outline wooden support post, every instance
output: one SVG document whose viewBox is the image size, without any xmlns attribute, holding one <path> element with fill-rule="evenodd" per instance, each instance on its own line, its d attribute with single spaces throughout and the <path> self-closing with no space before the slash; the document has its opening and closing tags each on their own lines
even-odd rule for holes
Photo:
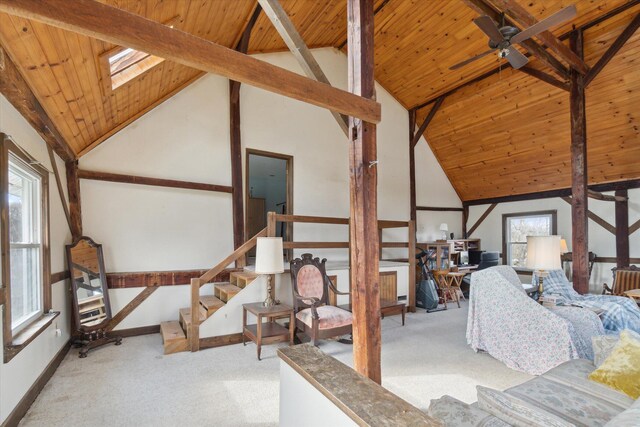
<svg viewBox="0 0 640 427">
<path fill-rule="evenodd" d="M 583 294 L 587 293 L 589 289 L 588 250 L 588 201 L 587 172 L 587 142 L 584 75 L 572 68 L 570 74 L 570 83 L 571 151 L 572 181 L 572 263 L 573 285 L 576 291 Z M 570 37 L 571 50 L 578 56 L 582 58 L 583 39 L 581 30 L 576 30 Z"/>
<path fill-rule="evenodd" d="M 354 369 L 361 374 L 381 384 L 381 346 L 379 276 L 377 207 L 377 172 L 376 125 L 351 116 L 349 120 L 350 194 L 350 279 L 352 294 L 354 355 Z M 375 99 L 374 61 L 374 15 L 373 0 L 348 0 L 348 77 L 349 91 L 366 99 Z"/>
<path fill-rule="evenodd" d="M 188 338 L 190 350 L 193 352 L 199 351 L 199 346 L 200 342 L 199 337 L 200 313 L 200 286 L 201 282 L 199 278 L 193 278 L 190 283 L 191 285 L 191 327 L 188 333 Z"/>
<path fill-rule="evenodd" d="M 277 232 L 276 228 L 277 226 L 276 213 L 274 212 L 268 212 L 267 215 L 267 237 L 276 237 Z"/>
<path fill-rule="evenodd" d="M 416 257 L 415 259 L 416 251 L 416 222 L 410 219 L 408 229 L 408 251 L 409 273 L 408 307 L 407 308 L 409 312 L 416 312 Z"/>
<path fill-rule="evenodd" d="M 615 201 L 615 215 L 616 237 L 616 263 L 618 268 L 630 266 L 629 232 L 628 197 L 628 190 L 619 190 L 615 192 L 615 196 L 623 197 L 625 201 Z"/>
<path fill-rule="evenodd" d="M 468 239 L 467 226 L 469 214 L 469 205 L 463 202 L 462 228 L 463 239 Z"/>
<path fill-rule="evenodd" d="M 69 216 L 72 236 L 74 240 L 83 235 L 81 208 L 80 186 L 78 172 L 78 161 L 68 161 L 66 164 L 66 172 L 68 192 L 69 202 Z"/>
<path fill-rule="evenodd" d="M 56 161 L 54 152 L 53 148 L 49 145 L 47 145 L 47 148 L 51 164 L 59 195 L 62 205 L 65 217 L 70 231 L 72 231 L 72 227 L 69 212 L 69 208 L 64 194 L 63 187 Z"/>
<path fill-rule="evenodd" d="M 417 202 L 416 175 L 415 162 L 415 146 L 413 143 L 415 133 L 416 111 L 415 109 L 409 110 L 409 161 L 410 183 L 410 218 L 413 222 L 417 220 L 416 206 Z"/>
</svg>

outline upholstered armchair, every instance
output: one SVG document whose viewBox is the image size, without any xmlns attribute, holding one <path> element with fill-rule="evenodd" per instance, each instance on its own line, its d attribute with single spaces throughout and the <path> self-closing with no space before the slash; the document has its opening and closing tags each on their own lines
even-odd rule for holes
<svg viewBox="0 0 640 427">
<path fill-rule="evenodd" d="M 610 287 L 604 282 L 602 294 L 605 295 L 605 294 L 621 296 L 627 291 L 635 289 L 640 289 L 640 268 L 634 265 L 622 268 L 612 268 L 613 280 L 611 287 Z"/>
<path fill-rule="evenodd" d="M 313 258 L 312 254 L 306 253 L 290 262 L 290 269 L 292 282 L 293 302 L 296 320 L 296 328 L 311 338 L 311 343 L 315 346 L 318 340 L 350 334 L 352 330 L 352 314 L 348 311 L 328 304 L 329 288 L 337 295 L 348 295 L 348 293 L 340 292 L 335 288 L 327 276 L 325 267 L 326 259 Z"/>
</svg>

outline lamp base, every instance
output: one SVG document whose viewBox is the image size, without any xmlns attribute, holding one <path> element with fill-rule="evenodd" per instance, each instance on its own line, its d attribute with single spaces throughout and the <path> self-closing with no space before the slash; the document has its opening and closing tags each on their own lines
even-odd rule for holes
<svg viewBox="0 0 640 427">
<path fill-rule="evenodd" d="M 271 283 L 272 279 L 272 275 L 268 275 L 267 280 L 267 297 L 263 303 L 263 306 L 269 308 L 274 306 L 280 304 L 280 301 L 275 299 L 271 296 L 272 292 L 272 287 Z"/>
<path fill-rule="evenodd" d="M 538 302 L 542 304 L 543 303 L 542 299 L 542 295 L 544 291 L 543 281 L 545 276 L 549 275 L 547 271 L 538 271 L 538 280 L 539 284 L 538 289 Z"/>
</svg>

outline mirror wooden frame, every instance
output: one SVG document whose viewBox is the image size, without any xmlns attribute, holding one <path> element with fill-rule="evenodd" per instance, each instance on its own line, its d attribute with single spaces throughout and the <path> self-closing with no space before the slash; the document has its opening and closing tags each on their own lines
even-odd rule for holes
<svg viewBox="0 0 640 427">
<path fill-rule="evenodd" d="M 104 263 L 102 245 L 97 243 L 88 236 L 81 236 L 73 240 L 71 245 L 66 245 L 67 262 L 70 276 L 75 326 L 79 336 L 74 342 L 75 346 L 81 348 L 79 355 L 81 358 L 85 357 L 90 350 L 108 343 L 115 342 L 115 345 L 120 345 L 122 338 L 118 336 L 112 336 L 107 329 L 108 325 L 112 318 L 107 281 Z M 83 241 L 96 250 L 98 261 L 99 274 L 106 316 L 103 321 L 97 324 L 89 326 L 82 325 L 81 321 L 78 296 L 78 285 L 74 277 L 74 269 L 77 269 L 72 256 L 72 250 L 79 245 Z"/>
</svg>

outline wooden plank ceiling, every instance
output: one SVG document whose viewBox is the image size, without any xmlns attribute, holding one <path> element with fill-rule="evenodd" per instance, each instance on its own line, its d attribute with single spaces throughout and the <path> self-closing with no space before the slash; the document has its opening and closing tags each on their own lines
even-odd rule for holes
<svg viewBox="0 0 640 427">
<path fill-rule="evenodd" d="M 569 132 L 568 93 L 505 66 L 501 73 L 466 86 L 449 95 L 427 130 L 426 138 L 463 201 L 569 187 Z M 0 14 L 0 42 L 22 73 L 43 106 L 75 153 L 82 155 L 125 126 L 198 78 L 203 73 L 166 60 L 113 91 L 104 90 L 98 56 L 116 47 L 111 44 L 17 17 Z M 435 1 L 411 0 L 376 0 L 375 55 L 375 77 L 405 108 L 413 108 L 474 80 L 497 66 L 497 57 L 492 55 L 456 71 L 448 70 L 451 65 L 486 50 L 486 37 L 471 21 L 479 15 L 459 0 Z M 636 112 L 640 103 L 640 74 L 637 69 L 640 39 L 637 33 L 593 82 L 587 93 L 590 183 L 598 183 L 640 177 L 640 149 Z M 170 21 L 179 29 L 229 47 L 235 46 L 256 5 L 256 0 L 100 0 L 106 3 L 163 23 Z M 308 46 L 346 48 L 346 0 L 280 0 Z M 571 4 L 577 4 L 578 18 L 551 31 L 559 35 L 604 15 L 631 0 L 519 0 L 520 4 L 539 20 Z M 640 5 L 634 7 L 588 30 L 585 35 L 585 57 L 587 64 L 593 65 L 614 39 L 640 10 Z M 249 53 L 281 51 L 287 48 L 267 18 L 262 13 L 253 29 Z M 429 106 L 418 110 L 418 123 L 429 112 Z M 530 64 L 535 68 L 542 68 L 534 58 Z"/>
</svg>

